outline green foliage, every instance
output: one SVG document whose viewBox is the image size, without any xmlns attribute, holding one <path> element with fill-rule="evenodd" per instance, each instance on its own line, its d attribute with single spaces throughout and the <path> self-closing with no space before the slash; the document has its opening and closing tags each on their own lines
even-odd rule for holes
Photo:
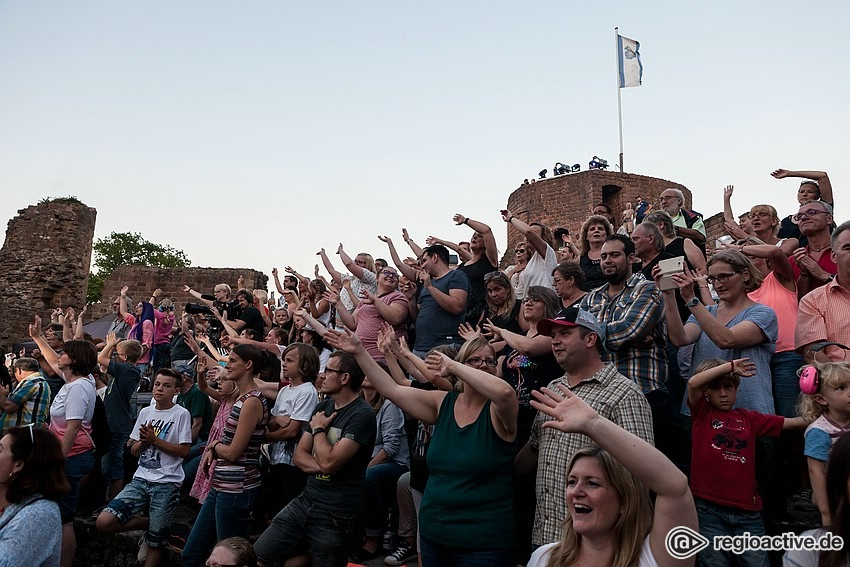
<svg viewBox="0 0 850 567">
<path fill-rule="evenodd" d="M 94 264 L 97 268 L 97 273 L 90 273 L 87 294 L 87 301 L 91 303 L 101 299 L 104 283 L 117 267 L 127 265 L 141 265 L 165 268 L 181 268 L 190 266 L 190 261 L 184 252 L 167 245 L 156 244 L 146 240 L 138 233 L 127 232 L 119 233 L 113 232 L 107 237 L 99 239 L 93 245 Z"/>
<path fill-rule="evenodd" d="M 71 204 L 77 204 L 85 206 L 76 196 L 69 196 L 65 197 L 52 198 L 48 197 L 41 199 L 38 203 L 39 205 L 48 204 L 52 202 L 58 203 Z"/>
</svg>

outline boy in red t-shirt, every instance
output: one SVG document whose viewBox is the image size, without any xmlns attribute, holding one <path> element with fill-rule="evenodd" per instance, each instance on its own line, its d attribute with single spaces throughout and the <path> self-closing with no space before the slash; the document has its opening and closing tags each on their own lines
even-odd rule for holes
<svg viewBox="0 0 850 567">
<path fill-rule="evenodd" d="M 695 373 L 688 381 L 688 403 L 692 413 L 692 459 L 690 485 L 694 496 L 699 519 L 700 533 L 710 540 L 719 535 L 764 534 L 764 525 L 761 516 L 762 503 L 757 489 L 755 460 L 757 436 L 778 437 L 783 429 L 804 428 L 807 423 L 801 418 L 786 418 L 739 408 L 733 409 L 741 377 L 755 376 L 756 365 L 746 358 L 729 361 L 707 359 L 698 366 Z M 699 554 L 701 565 L 732 565 L 732 552 L 713 550 L 711 545 Z M 750 551 L 736 556 L 739 565 L 768 565 L 767 551 Z"/>
</svg>

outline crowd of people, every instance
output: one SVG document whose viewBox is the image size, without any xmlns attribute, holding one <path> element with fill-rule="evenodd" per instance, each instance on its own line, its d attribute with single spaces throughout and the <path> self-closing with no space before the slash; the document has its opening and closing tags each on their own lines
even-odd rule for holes
<svg viewBox="0 0 850 567">
<path fill-rule="evenodd" d="M 150 567 L 163 563 L 168 546 L 181 552 L 183 565 L 341 566 L 382 558 L 387 565 L 514 567 L 693 565 L 698 558 L 675 556 L 665 542 L 671 529 L 685 526 L 706 537 L 775 534 L 787 531 L 790 501 L 813 502 L 822 522 L 811 534 L 850 537 L 850 361 L 850 222 L 835 224 L 832 187 L 826 172 L 777 170 L 774 179 L 800 178 L 798 211 L 782 219 L 770 204 L 757 204 L 736 219 L 732 211 L 733 186 L 724 190 L 725 237 L 708 243 L 702 215 L 686 208 L 682 191 L 667 188 L 653 205 L 636 194 L 619 219 L 604 202 L 594 207 L 578 231 L 521 220 L 505 209 L 501 218 L 522 236 L 509 266 L 501 267 L 492 227 L 459 213 L 452 220 L 471 229 L 468 243 L 430 236 L 420 245 L 402 228 L 410 258 L 383 235 L 389 262 L 365 252 L 350 256 L 341 243 L 333 256 L 322 247 L 311 278 L 288 266 L 273 270 L 273 292 L 222 283 L 209 290 L 182 289 L 193 298 L 182 313 L 157 289 L 149 299 L 132 301 L 125 286 L 112 305 L 116 317 L 105 337 L 89 337 L 74 309 L 56 310 L 47 326 L 36 315 L 28 330 L 36 348 L 7 357 L 0 399 L 0 565 L 73 565 L 76 547 L 74 524 L 81 492 L 99 472 L 102 504 L 93 512 L 99 533 L 143 530 L 138 559 Z M 756 548 L 738 554 L 708 547 L 697 554 L 700 565 L 768 565 L 781 559 Z M 847 565 L 850 550 L 795 551 L 784 557 L 788 565 Z M 180 501 L 198 508 L 188 536 L 180 542 L 169 529 Z M 44 537 L 36 547 L 25 543 L 37 525 Z"/>
</svg>

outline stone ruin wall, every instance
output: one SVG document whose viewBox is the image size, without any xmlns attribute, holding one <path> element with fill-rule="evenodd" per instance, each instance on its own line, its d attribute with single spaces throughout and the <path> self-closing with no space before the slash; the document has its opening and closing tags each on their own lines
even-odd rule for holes
<svg viewBox="0 0 850 567">
<path fill-rule="evenodd" d="M 611 206 L 615 219 L 619 220 L 627 202 L 634 204 L 635 196 L 639 195 L 653 204 L 653 210 L 659 210 L 659 196 L 666 188 L 678 188 L 685 194 L 685 208 L 691 208 L 692 194 L 684 185 L 663 179 L 634 174 L 622 174 L 612 171 L 588 170 L 581 172 L 539 180 L 532 184 L 523 185 L 509 195 L 507 208 L 525 222 L 542 222 L 553 230 L 558 227 L 568 227 L 576 245 L 580 247 L 579 235 L 582 224 L 591 213 L 594 206 L 602 202 Z M 517 242 L 524 238 L 514 227 L 508 227 L 508 247 L 500 264 L 505 267 L 513 263 L 513 251 Z"/>
<path fill-rule="evenodd" d="M 8 222 L 4 244 L 0 252 L 0 345 L 9 345 L 26 337 L 28 324 L 32 322 L 33 314 L 39 314 L 48 322 L 53 308 L 71 305 L 82 306 L 85 302 L 97 210 L 83 204 L 59 199 L 30 206 L 18 211 L 18 215 Z"/>
<path fill-rule="evenodd" d="M 127 294 L 135 301 L 150 299 L 154 289 L 162 288 L 162 298 L 170 298 L 174 303 L 179 314 L 187 302 L 199 302 L 194 298 L 181 290 L 184 284 L 199 292 L 212 294 L 214 286 L 220 283 L 225 283 L 231 286 L 234 295 L 237 290 L 237 281 L 240 275 L 245 278 L 245 288 L 267 290 L 268 276 L 254 269 L 243 268 L 162 268 L 137 265 L 119 267 L 105 281 L 101 302 L 91 307 L 92 314 L 87 319 L 96 319 L 111 312 L 111 302 L 120 295 L 120 290 L 125 284 L 129 288 Z"/>
</svg>

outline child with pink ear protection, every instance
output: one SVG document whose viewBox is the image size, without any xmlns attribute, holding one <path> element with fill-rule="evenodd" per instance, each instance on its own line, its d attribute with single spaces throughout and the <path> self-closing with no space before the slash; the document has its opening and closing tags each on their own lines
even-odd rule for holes
<svg viewBox="0 0 850 567">
<path fill-rule="evenodd" d="M 826 465 L 832 446 L 843 433 L 850 431 L 850 362 L 816 362 L 812 365 L 803 367 L 800 372 L 801 399 L 800 410 L 803 417 L 812 422 L 805 431 L 805 444 L 804 453 L 807 459 L 808 469 L 812 487 L 813 499 L 821 514 L 823 527 L 830 526 L 830 516 L 826 490 Z"/>
</svg>

